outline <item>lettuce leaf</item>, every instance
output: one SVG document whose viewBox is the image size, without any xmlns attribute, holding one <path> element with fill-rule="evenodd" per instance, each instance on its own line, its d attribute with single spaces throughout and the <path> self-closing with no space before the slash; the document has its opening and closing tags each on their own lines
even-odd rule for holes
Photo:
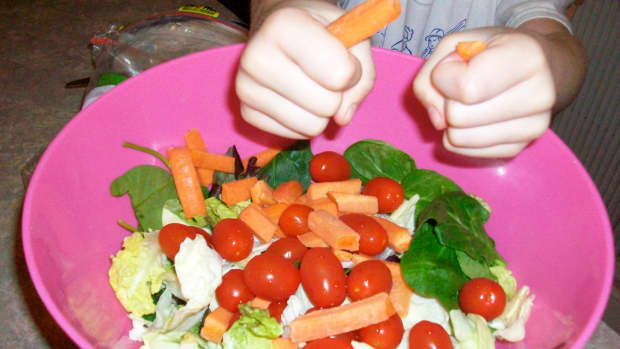
<svg viewBox="0 0 620 349">
<path fill-rule="evenodd" d="M 258 309 L 254 309 L 247 304 L 239 305 L 239 311 L 241 312 L 241 316 L 224 335 L 223 340 L 223 349 L 243 348 L 264 349 L 272 349 L 272 339 L 279 337 L 283 333 L 283 329 L 276 319 L 270 317 L 268 310 Z"/>
<path fill-rule="evenodd" d="M 404 178 L 416 169 L 416 165 L 414 159 L 406 153 L 383 141 L 371 139 L 367 139 L 355 143 L 348 147 L 344 152 L 344 156 L 348 161 L 351 166 L 351 178 L 360 178 L 364 184 L 369 180 L 375 177 L 389 177 L 401 183 Z"/>
</svg>

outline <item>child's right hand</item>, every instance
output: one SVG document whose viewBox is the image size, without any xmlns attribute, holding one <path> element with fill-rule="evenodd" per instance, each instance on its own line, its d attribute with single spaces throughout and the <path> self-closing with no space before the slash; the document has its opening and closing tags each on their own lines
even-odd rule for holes
<svg viewBox="0 0 620 349">
<path fill-rule="evenodd" d="M 326 26 L 342 14 L 343 10 L 334 5 L 320 1 L 284 1 L 262 14 L 263 18 L 253 32 L 243 53 L 236 79 L 236 92 L 241 101 L 241 114 L 247 122 L 265 131 L 285 137 L 300 139 L 316 136 L 324 130 L 332 116 L 339 125 L 345 125 L 350 122 L 358 104 L 363 100 L 373 87 L 375 78 L 375 69 L 368 40 L 348 49 L 327 31 Z"/>
</svg>

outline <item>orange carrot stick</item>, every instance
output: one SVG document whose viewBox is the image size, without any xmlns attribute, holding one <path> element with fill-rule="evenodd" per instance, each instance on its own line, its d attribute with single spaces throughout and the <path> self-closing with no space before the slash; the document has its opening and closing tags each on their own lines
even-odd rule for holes
<svg viewBox="0 0 620 349">
<path fill-rule="evenodd" d="M 204 200 L 204 196 L 201 189 L 197 173 L 192 161 L 191 153 L 186 147 L 175 147 L 167 150 L 169 164 L 172 174 L 177 192 L 185 217 L 189 219 L 197 215 L 207 215 L 206 206 Z"/>
<path fill-rule="evenodd" d="M 304 189 L 301 183 L 297 180 L 292 180 L 281 184 L 273 190 L 273 198 L 276 202 L 280 202 L 289 204 L 292 203 L 303 194 Z"/>
<path fill-rule="evenodd" d="M 268 242 L 272 240 L 277 230 L 279 229 L 278 225 L 274 224 L 258 205 L 251 204 L 240 212 L 239 219 L 248 225 L 259 239 L 264 242 Z"/>
<path fill-rule="evenodd" d="M 280 217 L 283 212 L 289 205 L 285 203 L 276 203 L 276 204 L 264 207 L 263 210 L 265 213 L 274 224 L 278 225 L 279 223 L 279 219 Z"/>
<path fill-rule="evenodd" d="M 298 240 L 305 246 L 308 248 L 321 247 L 328 247 L 330 246 L 317 235 L 311 232 L 307 232 L 309 233 L 304 233 L 297 236 Z"/>
<path fill-rule="evenodd" d="M 394 20 L 401 14 L 400 0 L 368 0 L 349 11 L 327 26 L 328 31 L 337 38 L 348 48 L 368 38 Z"/>
<path fill-rule="evenodd" d="M 309 200 L 314 200 L 327 197 L 327 192 L 333 192 L 355 194 L 361 194 L 362 183 L 359 178 L 349 179 L 350 180 L 327 182 L 311 183 L 308 188 L 306 194 Z"/>
<path fill-rule="evenodd" d="M 250 191 L 252 202 L 258 205 L 271 205 L 276 203 L 273 197 L 273 188 L 263 180 L 258 180 L 250 189 Z"/>
<path fill-rule="evenodd" d="M 336 203 L 339 213 L 358 213 L 370 215 L 375 215 L 378 211 L 378 200 L 376 196 L 359 194 L 353 194 L 332 192 L 328 192 L 327 196 Z"/>
<path fill-rule="evenodd" d="M 297 345 L 288 339 L 287 339 L 280 337 L 272 340 L 272 348 L 275 349 L 297 349 L 298 347 Z"/>
<path fill-rule="evenodd" d="M 267 148 L 253 155 L 257 160 L 256 162 L 256 166 L 261 167 L 262 167 L 271 161 L 278 153 L 282 151 L 281 149 L 273 148 Z M 247 166 L 248 162 L 251 157 L 249 157 L 242 160 L 245 169 Z"/>
<path fill-rule="evenodd" d="M 486 49 L 486 43 L 482 41 L 476 40 L 478 41 L 469 41 L 461 42 L 457 43 L 456 50 L 457 54 L 466 62 L 467 62 L 476 55 Z"/>
<path fill-rule="evenodd" d="M 185 134 L 185 142 L 186 146 L 190 151 L 195 150 L 204 152 L 208 151 L 206 147 L 203 139 L 201 135 L 197 129 L 192 129 Z M 200 182 L 200 184 L 204 186 L 208 186 L 212 184 L 214 171 L 210 169 L 201 168 L 197 168 L 197 171 Z"/>
<path fill-rule="evenodd" d="M 390 317 L 396 312 L 387 293 L 381 292 L 370 297 L 341 306 L 317 310 L 305 315 L 300 316 L 289 324 L 290 338 L 293 342 L 298 343 L 331 336 L 352 331 L 374 324 L 384 321 Z"/>
<path fill-rule="evenodd" d="M 385 218 L 376 216 L 372 216 L 386 231 L 388 235 L 388 245 L 395 251 L 399 253 L 403 253 L 408 250 L 412 239 L 412 237 L 409 230 Z"/>
<path fill-rule="evenodd" d="M 243 179 L 238 180 L 224 183 L 222 186 L 221 198 L 223 202 L 230 206 L 237 203 L 245 201 L 251 198 L 251 193 L 250 189 L 254 186 L 257 181 L 257 177 L 248 177 Z"/>
<path fill-rule="evenodd" d="M 330 199 L 326 197 L 322 198 L 313 200 L 310 200 L 305 204 L 310 207 L 314 210 L 321 210 L 319 209 L 325 210 L 331 213 L 336 216 L 338 215 L 338 208 L 335 202 Z"/>
<path fill-rule="evenodd" d="M 359 250 L 359 234 L 347 225 L 336 216 L 324 210 L 317 210 L 315 211 L 311 211 L 308 216 L 308 225 L 311 231 L 312 232 L 317 235 L 330 246 L 336 249 L 341 249 L 349 251 L 355 251 Z"/>
<path fill-rule="evenodd" d="M 233 313 L 229 311 L 222 307 L 215 308 L 215 310 L 208 314 L 204 321 L 203 325 L 200 332 L 200 336 L 204 339 L 212 341 L 218 343 L 222 340 L 223 334 L 226 332 L 233 317 Z"/>
<path fill-rule="evenodd" d="M 193 162 L 196 167 L 200 168 L 204 168 L 208 169 L 215 170 L 227 173 L 234 173 L 235 167 L 235 158 L 231 156 L 224 155 L 195 150 L 192 150 L 191 153 Z"/>
<path fill-rule="evenodd" d="M 251 307 L 259 309 L 268 309 L 271 302 L 270 301 L 259 297 L 255 297 L 251 302 L 250 305 Z"/>
</svg>

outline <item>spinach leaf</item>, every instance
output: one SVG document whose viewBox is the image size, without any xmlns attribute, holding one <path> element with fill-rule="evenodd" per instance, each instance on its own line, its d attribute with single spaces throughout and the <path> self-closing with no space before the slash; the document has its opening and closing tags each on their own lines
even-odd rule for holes
<svg viewBox="0 0 620 349">
<path fill-rule="evenodd" d="M 407 198 L 411 198 L 414 194 L 418 194 L 420 198 L 416 204 L 415 217 L 418 218 L 421 211 L 438 196 L 452 191 L 462 192 L 462 189 L 450 179 L 434 171 L 425 169 L 419 169 L 412 172 L 404 178 L 402 184 L 406 199 Z M 418 223 L 416 222 L 416 227 Z"/>
<path fill-rule="evenodd" d="M 293 180 L 298 180 L 306 190 L 312 180 L 309 173 L 309 164 L 312 159 L 313 154 L 310 148 L 310 142 L 306 140 L 297 142 L 287 149 L 279 153 L 267 164 L 259 170 L 257 177 L 266 181 L 270 186 L 274 188 L 283 183 Z"/>
<path fill-rule="evenodd" d="M 369 180 L 375 177 L 388 177 L 400 182 L 408 175 L 416 169 L 415 161 L 409 155 L 402 151 L 383 141 L 370 139 L 366 139 L 355 143 L 348 147 L 344 153 L 345 157 L 351 166 L 351 177 L 356 178 L 360 178 L 364 184 Z"/>
<path fill-rule="evenodd" d="M 162 210 L 166 201 L 170 199 L 177 198 L 177 194 L 172 175 L 167 171 L 159 167 L 150 165 L 140 165 L 129 170 L 124 174 L 113 181 L 110 187 L 110 191 L 113 196 L 121 196 L 125 194 L 129 194 L 134 211 L 139 223 L 139 231 L 148 231 L 149 229 L 158 230 L 162 228 Z"/>
<path fill-rule="evenodd" d="M 475 278 L 484 277 L 492 280 L 496 280 L 496 278 L 491 272 L 489 266 L 482 262 L 477 261 L 468 256 L 466 253 L 457 250 L 456 254 L 459 265 L 464 274 L 471 279 Z"/>
<path fill-rule="evenodd" d="M 436 298 L 447 310 L 458 309 L 458 293 L 461 287 L 467 282 L 468 278 L 461 270 L 454 250 L 439 243 L 433 231 L 433 225 L 426 223 L 417 229 L 409 248 L 401 259 L 401 268 L 405 281 L 415 292 L 425 297 Z"/>
<path fill-rule="evenodd" d="M 422 223 L 430 221 L 436 221 L 435 232 L 440 243 L 448 247 L 464 252 L 475 261 L 483 261 L 488 265 L 492 265 L 499 261 L 505 262 L 495 248 L 495 242 L 486 232 L 483 225 L 488 217 L 488 211 L 475 199 L 468 195 L 461 192 L 450 192 L 439 196 L 425 207 L 418 218 L 418 222 Z"/>
</svg>

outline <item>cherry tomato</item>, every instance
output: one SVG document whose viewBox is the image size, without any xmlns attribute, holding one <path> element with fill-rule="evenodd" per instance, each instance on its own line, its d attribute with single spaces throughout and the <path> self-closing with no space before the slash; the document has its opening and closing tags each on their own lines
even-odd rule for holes
<svg viewBox="0 0 620 349">
<path fill-rule="evenodd" d="M 397 314 L 393 314 L 388 320 L 359 329 L 359 335 L 361 340 L 376 349 L 395 349 L 400 343 L 404 333 L 404 327 L 401 319 Z"/>
<path fill-rule="evenodd" d="M 283 211 L 279 219 L 279 225 L 282 230 L 286 234 L 290 236 L 296 236 L 305 233 L 309 231 L 308 224 L 308 216 L 312 209 L 311 207 L 305 205 L 299 204 L 291 204 Z"/>
<path fill-rule="evenodd" d="M 410 331 L 408 340 L 410 349 L 452 349 L 453 347 L 452 343 L 448 334 L 441 325 L 426 320 L 422 320 L 415 324 Z"/>
<path fill-rule="evenodd" d="M 228 329 L 230 329 L 235 322 L 239 319 L 241 315 L 239 311 L 235 311 L 237 312 L 234 312 L 228 326 Z"/>
<path fill-rule="evenodd" d="M 389 269 L 384 263 L 378 260 L 367 260 L 353 267 L 347 278 L 347 292 L 351 300 L 354 301 L 369 297 L 378 293 L 383 292 L 389 293 L 392 287 L 392 277 Z"/>
<path fill-rule="evenodd" d="M 381 253 L 387 247 L 388 241 L 388 237 L 387 233 L 383 227 L 371 217 L 367 215 L 356 213 L 351 213 L 340 216 L 340 219 L 351 228 L 360 234 L 359 245 L 359 251 L 364 254 L 371 256 Z"/>
<path fill-rule="evenodd" d="M 308 349 L 354 349 L 350 342 L 340 338 L 336 338 L 328 337 L 329 338 L 324 338 L 312 341 L 311 341 L 303 348 Z"/>
<path fill-rule="evenodd" d="M 307 247 L 302 244 L 296 237 L 285 237 L 279 239 L 275 241 L 267 248 L 266 252 L 272 252 L 280 255 L 286 259 L 293 263 L 299 262 L 307 251 Z"/>
<path fill-rule="evenodd" d="M 338 181 L 345 180 L 350 178 L 351 170 L 350 165 L 344 156 L 338 153 L 331 151 L 325 151 L 314 156 L 309 165 L 309 169 L 312 179 L 316 182 Z"/>
<path fill-rule="evenodd" d="M 488 321 L 490 321 L 502 314 L 506 304 L 506 295 L 502 287 L 495 281 L 485 278 L 475 278 L 468 281 L 461 289 L 459 293 L 459 303 L 462 309 L 466 313 L 472 313 L 480 315 Z"/>
<path fill-rule="evenodd" d="M 369 195 L 376 196 L 378 200 L 379 213 L 390 213 L 397 209 L 401 205 L 404 200 L 404 192 L 401 184 L 393 179 L 386 177 L 375 177 L 366 183 L 362 191 L 364 195 Z"/>
<path fill-rule="evenodd" d="M 225 259 L 229 261 L 239 261 L 248 257 L 252 250 L 253 246 L 253 232 L 244 222 L 238 219 L 227 218 L 219 221 L 214 228 L 212 236 L 212 242 L 216 251 Z"/>
<path fill-rule="evenodd" d="M 246 284 L 256 296 L 272 301 L 286 300 L 290 296 L 295 293 L 299 286 L 300 282 L 300 272 L 294 265 L 283 257 L 274 253 L 264 253 L 254 257 L 249 261 L 244 270 L 244 279 Z"/>
<path fill-rule="evenodd" d="M 300 265 L 301 282 L 304 289 L 313 305 L 317 307 L 324 308 L 333 307 L 341 304 L 344 300 L 346 296 L 346 279 L 344 271 L 340 262 L 335 256 L 329 248 L 311 248 L 305 254 Z"/>
<path fill-rule="evenodd" d="M 287 300 L 282 300 L 278 301 L 270 302 L 268 309 L 271 317 L 275 318 L 278 322 L 281 322 L 281 316 L 284 309 L 286 308 L 287 304 Z"/>
<path fill-rule="evenodd" d="M 216 298 L 219 305 L 232 312 L 238 311 L 238 306 L 252 300 L 255 296 L 247 286 L 245 283 L 243 276 L 243 270 L 239 269 L 232 269 L 223 276 L 221 284 L 216 289 Z"/>
<path fill-rule="evenodd" d="M 158 237 L 159 243 L 162 250 L 170 259 L 174 259 L 180 248 L 181 243 L 187 238 L 194 239 L 198 233 L 203 236 L 208 244 L 212 238 L 209 234 L 199 227 L 191 226 L 178 223 L 171 223 L 164 226 L 160 231 Z"/>
</svg>

